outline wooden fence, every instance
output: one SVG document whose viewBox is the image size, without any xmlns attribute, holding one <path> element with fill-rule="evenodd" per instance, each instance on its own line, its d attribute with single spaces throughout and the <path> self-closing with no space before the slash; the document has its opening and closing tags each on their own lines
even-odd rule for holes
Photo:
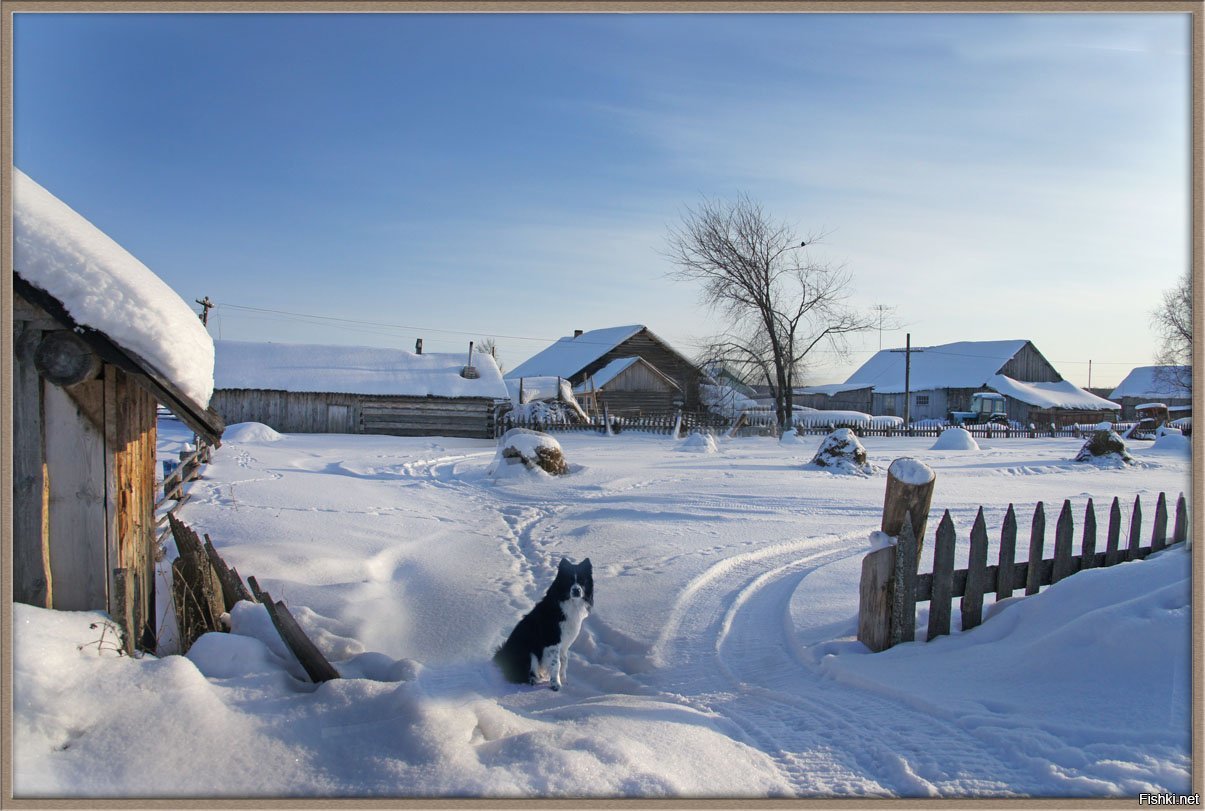
<svg viewBox="0 0 1205 811">
<path fill-rule="evenodd" d="M 988 534 L 981 506 L 971 530 L 967 569 L 953 569 L 956 531 L 948 510 L 944 513 L 935 535 L 933 572 L 917 574 L 916 568 L 924 538 L 916 539 L 910 520 L 906 520 L 895 545 L 870 553 L 864 562 L 860 597 L 859 639 L 876 652 L 915 638 L 915 604 L 928 601 L 930 605 L 927 640 L 950 633 L 953 598 L 961 598 L 962 631 L 982 624 L 984 595 L 994 594 L 999 601 L 1023 590 L 1027 596 L 1080 571 L 1141 559 L 1172 544 L 1184 542 L 1188 536 L 1188 512 L 1184 494 L 1178 497 L 1170 539 L 1168 535 L 1168 508 L 1165 493 L 1158 494 L 1149 546 L 1141 543 L 1143 519 L 1141 497 L 1136 498 L 1129 518 L 1126 545 L 1122 545 L 1123 520 L 1118 498 L 1112 499 L 1102 551 L 1098 551 L 1097 520 L 1093 500 L 1089 498 L 1084 515 L 1079 554 L 1074 554 L 1074 522 L 1070 500 L 1064 502 L 1055 527 L 1053 557 L 1044 559 L 1046 519 L 1043 502 L 1037 504 L 1031 521 L 1027 562 L 1016 562 L 1018 526 L 1014 505 L 1010 504 L 1002 524 L 997 564 L 988 565 Z M 875 576 L 871 556 L 889 557 L 888 574 Z"/>
<path fill-rule="evenodd" d="M 671 435 L 676 429 L 680 435 L 698 430 L 716 433 L 727 431 L 731 424 L 727 419 L 713 415 L 697 412 L 643 414 L 636 417 L 610 417 L 611 430 L 614 434 L 626 431 Z M 513 428 L 523 428 L 545 432 L 606 432 L 608 421 L 607 416 L 592 416 L 587 421 L 577 420 L 542 420 L 516 417 L 512 411 L 499 419 L 499 435 Z"/>
<path fill-rule="evenodd" d="M 168 519 L 189 499 L 183 485 L 200 477 L 202 466 L 211 460 L 212 447 L 206 443 L 197 440 L 195 450 L 179 452 L 179 462 L 163 461 L 162 497 L 154 504 L 157 542 L 161 548 L 171 530 Z"/>
</svg>

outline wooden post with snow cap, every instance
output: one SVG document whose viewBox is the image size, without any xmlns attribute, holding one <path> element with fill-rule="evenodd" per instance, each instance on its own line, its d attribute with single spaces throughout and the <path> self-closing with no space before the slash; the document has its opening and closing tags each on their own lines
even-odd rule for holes
<svg viewBox="0 0 1205 811">
<path fill-rule="evenodd" d="M 897 594 L 897 582 L 907 588 L 915 588 L 917 562 L 919 558 L 936 478 L 934 471 L 922 462 L 908 458 L 894 460 L 889 469 L 881 527 L 877 542 L 882 544 L 863 558 L 859 598 L 858 639 L 873 652 L 884 650 L 901 641 L 912 641 L 915 620 L 914 599 L 904 599 L 909 595 Z M 907 525 L 908 547 L 903 555 L 897 554 L 897 544 L 886 542 L 888 537 L 899 538 Z M 901 571 L 896 561 L 905 565 L 910 571 Z"/>
<path fill-rule="evenodd" d="M 881 531 L 889 536 L 898 537 L 904 522 L 904 515 L 910 516 L 912 527 L 917 543 L 917 553 L 918 559 L 923 548 L 925 533 L 936 477 L 935 472 L 923 462 L 907 457 L 902 457 L 892 462 L 888 470 L 881 526 Z"/>
</svg>

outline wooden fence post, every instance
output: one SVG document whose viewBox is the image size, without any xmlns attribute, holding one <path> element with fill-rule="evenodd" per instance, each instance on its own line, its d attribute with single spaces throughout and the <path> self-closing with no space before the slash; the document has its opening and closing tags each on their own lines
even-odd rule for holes
<svg viewBox="0 0 1205 811">
<path fill-rule="evenodd" d="M 893 591 L 893 578 L 895 567 L 896 551 L 894 546 L 889 545 L 871 552 L 863 557 L 859 593 L 859 611 L 857 639 L 873 652 L 878 652 L 890 647 L 890 625 Z"/>
<path fill-rule="evenodd" d="M 909 642 L 915 639 L 915 616 L 917 568 L 919 544 L 914 534 L 910 517 L 906 514 L 896 544 L 895 569 L 893 575 L 893 586 L 890 641 L 892 645 L 902 642 Z"/>
<path fill-rule="evenodd" d="M 1015 565 L 1015 553 L 1017 529 L 1017 523 L 1013 504 L 1010 503 L 1002 526 L 1001 541 L 998 560 L 997 579 L 996 586 L 997 600 L 1002 600 L 1011 597 L 1014 587 Z"/>
<path fill-rule="evenodd" d="M 1120 560 L 1119 545 L 1120 521 L 1121 521 L 1119 499 L 1114 497 L 1110 510 L 1109 524 L 1107 532 L 1106 559 L 1105 566 L 1113 566 Z"/>
<path fill-rule="evenodd" d="M 1089 497 L 1085 511 L 1084 528 L 1081 547 L 1081 570 L 1095 568 L 1096 530 L 1096 520 L 1093 499 Z"/>
<path fill-rule="evenodd" d="M 1140 495 L 1135 498 L 1131 519 L 1129 540 L 1128 547 L 1128 560 L 1136 560 L 1139 556 L 1140 538 L 1142 518 Z"/>
<path fill-rule="evenodd" d="M 918 560 L 923 549 L 924 536 L 936 478 L 935 472 L 922 462 L 906 457 L 901 457 L 892 462 L 888 470 L 881 524 L 881 531 L 893 537 L 899 537 L 906 517 L 910 518 L 911 528 L 917 543 L 916 556 Z"/>
<path fill-rule="evenodd" d="M 984 594 L 988 589 L 986 561 L 988 541 L 982 506 L 980 507 L 972 529 L 966 588 L 960 605 L 962 616 L 962 629 L 966 631 L 978 626 L 982 621 L 982 611 Z"/>
<path fill-rule="evenodd" d="M 1182 492 L 1177 500 L 1172 543 L 1186 542 L 1188 536 L 1187 527 L 1187 508 L 1185 496 Z"/>
<path fill-rule="evenodd" d="M 928 635 L 930 641 L 937 636 L 949 633 L 951 620 L 952 581 L 956 533 L 948 510 L 945 510 L 935 535 L 934 564 L 932 578 Z"/>
<path fill-rule="evenodd" d="M 1160 492 L 1156 506 L 1156 510 L 1152 535 L 1151 552 L 1157 552 L 1166 547 L 1167 529 L 1168 517 L 1165 493 Z"/>
<path fill-rule="evenodd" d="M 1044 546 L 1045 519 L 1043 502 L 1038 502 L 1035 511 L 1032 522 L 1026 581 L 1026 595 L 1030 596 L 1038 593 L 1041 583 L 1041 574 Z"/>
<path fill-rule="evenodd" d="M 1051 583 L 1055 583 L 1075 572 L 1074 562 L 1072 556 L 1072 548 L 1074 527 L 1069 500 L 1065 500 L 1056 525 L 1054 562 Z"/>
</svg>

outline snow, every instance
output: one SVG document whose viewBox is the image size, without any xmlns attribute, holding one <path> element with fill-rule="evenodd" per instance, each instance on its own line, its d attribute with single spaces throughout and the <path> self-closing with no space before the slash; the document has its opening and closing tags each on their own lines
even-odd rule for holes
<svg viewBox="0 0 1205 811">
<path fill-rule="evenodd" d="M 57 299 L 78 324 L 104 333 L 112 342 L 149 366 L 202 408 L 208 406 L 214 383 L 214 345 L 207 331 L 185 301 L 147 267 L 109 237 L 14 166 L 13 173 L 13 268 L 23 279 Z"/>
<path fill-rule="evenodd" d="M 216 342 L 215 387 L 219 389 L 258 389 L 297 392 L 321 392 L 371 395 L 473 397 L 506 400 L 509 395 L 495 361 L 488 353 L 473 352 L 473 364 L 480 376 L 466 379 L 459 374 L 468 363 L 468 353 L 414 353 L 399 349 L 373 347 L 247 342 L 221 340 Z"/>
<path fill-rule="evenodd" d="M 1025 340 L 1008 340 L 1004 341 L 966 341 L 928 347 L 914 347 L 911 354 L 910 387 L 913 392 L 944 388 L 977 388 L 982 386 L 1025 346 Z M 905 353 L 902 347 L 896 350 L 881 350 L 871 357 L 848 378 L 845 385 L 855 388 L 873 386 L 876 393 L 903 393 L 905 389 Z"/>
<path fill-rule="evenodd" d="M 794 390 L 796 394 L 823 394 L 828 396 L 832 396 L 850 391 L 867 388 L 867 384 L 836 383 L 838 384 L 827 384 L 815 385 L 798 388 Z"/>
<path fill-rule="evenodd" d="M 588 331 L 577 337 L 565 336 L 506 374 L 513 379 L 531 376 L 550 376 L 571 377 L 646 327 L 642 325 L 630 325 Z"/>
<path fill-rule="evenodd" d="M 1187 367 L 1173 367 L 1143 366 L 1134 368 L 1113 391 L 1110 395 L 1110 399 L 1120 399 L 1124 397 L 1159 398 L 1184 398 L 1186 393 L 1171 384 L 1164 376 L 1155 374 L 1162 368 L 1183 370 Z"/>
<path fill-rule="evenodd" d="M 261 423 L 253 422 L 233 424 L 227 427 L 222 437 L 227 441 L 242 444 L 256 442 L 272 442 L 279 441 L 284 437 L 270 427 Z"/>
<path fill-rule="evenodd" d="M 1053 408 L 1079 410 L 1107 410 L 1120 411 L 1121 406 L 1084 390 L 1065 380 L 1056 383 L 1048 382 L 1020 382 L 1003 375 L 995 375 L 986 382 L 988 386 L 1000 393 L 1039 408 Z"/>
<path fill-rule="evenodd" d="M 575 388 L 575 393 L 583 393 L 588 392 L 595 388 L 602 388 L 612 380 L 641 359 L 638 357 L 627 357 L 615 359 L 590 376 L 587 380 Z"/>
<path fill-rule="evenodd" d="M 712 454 L 718 452 L 718 447 L 714 438 L 709 434 L 694 432 L 679 443 L 678 450 L 686 452 Z"/>
<path fill-rule="evenodd" d="M 923 485 L 933 481 L 936 475 L 932 468 L 923 462 L 912 458 L 902 457 L 893 461 L 888 469 L 888 474 L 902 483 L 915 486 Z"/>
<path fill-rule="evenodd" d="M 872 422 L 872 416 L 861 412 L 845 410 L 825 410 L 801 412 L 797 407 L 794 414 L 794 420 L 797 425 L 808 426 L 834 426 L 840 424 L 864 425 L 869 426 Z"/>
<path fill-rule="evenodd" d="M 1190 555 L 1176 547 L 1147 560 L 1075 575 L 1033 596 L 988 603 L 985 623 L 961 633 L 956 600 L 952 635 L 871 655 L 855 638 L 860 566 L 880 521 L 885 477 L 844 477 L 804 467 L 821 438 L 787 446 L 768 436 L 724 440 L 722 454 L 685 454 L 664 436 L 625 431 L 615 437 L 571 431 L 555 437 L 576 466 L 568 476 L 495 479 L 486 474 L 498 446 L 490 440 L 294 434 L 271 441 L 225 441 L 180 516 L 211 539 L 227 562 L 283 600 L 345 678 L 317 686 L 303 682 L 260 606 L 242 602 L 231 613 L 232 633 L 203 638 L 187 656 L 118 657 L 99 613 L 61 613 L 14 604 L 13 789 L 18 796 L 89 797 L 677 797 L 1134 797 L 1138 792 L 1191 791 Z M 1001 439 L 974 455 L 930 452 L 925 438 L 866 437 L 868 460 L 880 468 L 908 456 L 935 471 L 934 511 L 949 509 L 958 531 L 955 566 L 965 566 L 970 526 L 983 504 L 994 561 L 1005 508 L 1011 501 L 1026 526 L 1034 503 L 1070 499 L 1078 521 L 1090 496 L 1101 509 L 1120 496 L 1125 527 L 1135 492 L 1149 517 L 1157 492 L 1190 493 L 1190 456 L 1145 445 L 1132 451 L 1143 465 L 1107 470 L 1070 461 L 1080 443 L 1073 439 Z M 594 561 L 596 604 L 570 654 L 567 683 L 561 692 L 504 684 L 488 658 L 549 585 L 561 556 Z M 933 519 L 920 567 L 932 567 Z"/>
<path fill-rule="evenodd" d="M 942 431 L 935 443 L 931 446 L 931 450 L 978 451 L 980 447 L 975 439 L 966 429 L 958 427 L 952 427 Z"/>
</svg>

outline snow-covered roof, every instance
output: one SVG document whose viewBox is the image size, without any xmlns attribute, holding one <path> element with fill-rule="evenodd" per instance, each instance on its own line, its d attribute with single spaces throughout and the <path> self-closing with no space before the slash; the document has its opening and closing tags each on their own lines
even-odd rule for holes
<svg viewBox="0 0 1205 811">
<path fill-rule="evenodd" d="M 605 388 L 608 384 L 632 366 L 638 364 L 643 364 L 656 379 L 662 380 L 668 387 L 679 389 L 678 384 L 658 370 L 651 364 L 639 356 L 616 358 L 597 371 L 591 374 L 587 380 L 575 387 L 575 393 L 587 393 L 592 390 Z"/>
<path fill-rule="evenodd" d="M 851 384 L 849 383 L 838 383 L 836 384 L 827 384 L 799 387 L 794 389 L 794 394 L 820 394 L 831 396 L 845 392 L 868 388 L 870 384 L 860 383 Z"/>
<path fill-rule="evenodd" d="M 588 331 L 579 336 L 565 336 L 507 373 L 508 379 L 531 376 L 550 376 L 571 377 L 645 328 L 643 325 L 629 325 Z"/>
<path fill-rule="evenodd" d="M 132 254 L 14 166 L 13 175 L 13 270 L 25 281 L 56 299 L 77 324 L 101 332 L 115 345 L 163 377 L 203 410 L 208 405 L 214 386 L 214 348 L 212 339 L 194 312 L 181 297 Z"/>
<path fill-rule="evenodd" d="M 1175 372 L 1187 370 L 1188 367 L 1143 366 L 1134 368 L 1110 395 L 1111 400 L 1124 397 L 1165 398 L 1184 398 L 1186 394 L 1171 382 L 1176 378 Z M 1165 369 L 1173 374 L 1156 374 L 1160 369 Z"/>
<path fill-rule="evenodd" d="M 1026 345 L 1026 340 L 1009 340 L 1005 341 L 967 341 L 927 347 L 914 347 L 911 356 L 910 388 L 913 392 L 943 388 L 974 388 L 982 386 Z M 897 350 L 881 350 L 869 359 L 848 378 L 845 385 L 872 386 L 877 393 L 901 393 L 905 391 L 905 351 L 901 348 Z"/>
<path fill-rule="evenodd" d="M 509 396 L 496 363 L 488 353 L 474 352 L 473 364 L 480 375 L 473 380 L 459 375 L 467 361 L 467 353 L 425 353 L 421 355 L 399 349 L 375 347 L 246 342 L 221 340 L 216 342 L 215 387 L 219 389 L 258 389 L 297 392 L 322 392 L 373 395 L 458 397 L 476 397 L 503 400 Z"/>
<path fill-rule="evenodd" d="M 1119 405 L 1084 390 L 1065 380 L 1058 382 L 1020 382 L 1004 375 L 996 375 L 987 381 L 988 386 L 1000 393 L 1038 408 L 1081 410 L 1121 410 Z"/>
</svg>

